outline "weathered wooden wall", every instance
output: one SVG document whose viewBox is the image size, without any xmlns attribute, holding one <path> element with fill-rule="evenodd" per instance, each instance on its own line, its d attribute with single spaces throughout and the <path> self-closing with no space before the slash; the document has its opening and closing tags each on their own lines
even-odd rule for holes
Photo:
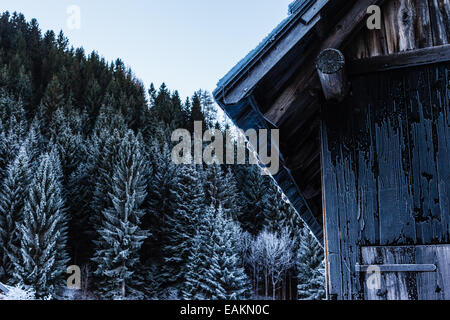
<svg viewBox="0 0 450 320">
<path fill-rule="evenodd" d="M 450 0 L 388 0 L 382 7 L 382 26 L 381 30 L 371 30 L 364 28 L 360 33 L 356 35 L 347 48 L 345 54 L 348 59 L 357 59 L 390 54 L 417 49 L 444 45 L 450 43 Z"/>
<path fill-rule="evenodd" d="M 425 245 L 450 243 L 450 112 L 449 105 L 450 93 L 449 62 L 357 76 L 352 79 L 353 93 L 343 104 L 324 106 L 322 128 L 322 165 L 329 271 L 330 298 L 349 299 L 363 299 L 360 275 L 355 272 L 355 265 L 361 262 L 361 246 Z"/>
</svg>

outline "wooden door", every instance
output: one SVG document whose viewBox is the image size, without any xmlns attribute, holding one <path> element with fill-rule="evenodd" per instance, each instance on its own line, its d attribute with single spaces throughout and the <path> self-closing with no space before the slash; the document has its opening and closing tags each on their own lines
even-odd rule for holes
<svg viewBox="0 0 450 320">
<path fill-rule="evenodd" d="M 432 245 L 428 246 L 410 246 L 388 247 L 363 247 L 361 251 L 362 265 L 357 265 L 356 270 L 361 273 L 362 286 L 364 289 L 364 298 L 370 300 L 450 300 L 450 245 Z"/>
</svg>

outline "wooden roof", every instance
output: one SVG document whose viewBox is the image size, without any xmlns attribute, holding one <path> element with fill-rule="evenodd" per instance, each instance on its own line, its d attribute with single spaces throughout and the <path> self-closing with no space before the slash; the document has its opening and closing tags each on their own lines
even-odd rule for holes
<svg viewBox="0 0 450 320">
<path fill-rule="evenodd" d="M 280 170 L 274 178 L 302 218 L 319 240 L 323 241 L 320 144 L 319 132 L 321 99 L 320 86 L 315 66 L 316 58 L 322 49 L 331 47 L 340 48 L 360 29 L 368 7 L 374 4 L 382 4 L 384 0 L 297 0 L 292 3 L 289 9 L 290 15 L 283 21 L 252 51 L 223 78 L 219 82 L 214 94 L 215 100 L 240 129 L 245 131 L 249 129 L 280 129 Z"/>
</svg>

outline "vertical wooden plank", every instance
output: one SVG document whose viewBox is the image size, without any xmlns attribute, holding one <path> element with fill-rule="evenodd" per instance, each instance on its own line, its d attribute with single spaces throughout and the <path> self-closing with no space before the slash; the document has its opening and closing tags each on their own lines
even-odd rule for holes
<svg viewBox="0 0 450 320">
<path fill-rule="evenodd" d="M 384 18 L 381 22 L 381 30 L 369 30 L 366 28 L 362 29 L 361 33 L 365 35 L 367 45 L 368 49 L 369 57 L 384 55 L 388 54 L 387 42 L 386 37 L 386 28 L 385 21 Z"/>
<path fill-rule="evenodd" d="M 417 238 L 417 243 L 429 243 L 440 242 L 442 238 L 440 208 L 437 199 L 439 199 L 437 174 L 435 156 L 435 145 L 433 139 L 433 133 L 435 124 L 433 120 L 433 108 L 430 99 L 430 81 L 428 71 L 429 67 L 425 66 L 416 69 L 414 72 L 408 72 L 405 76 L 407 95 L 409 99 L 410 137 L 411 173 L 413 186 L 414 208 L 414 217 L 416 222 Z"/>
<path fill-rule="evenodd" d="M 414 219 L 411 215 L 412 209 L 412 201 L 410 177 L 407 170 L 407 160 L 404 156 L 408 149 L 408 142 L 405 138 L 407 125 L 404 113 L 406 109 L 405 104 L 403 73 L 398 71 L 380 74 L 386 87 L 382 99 L 381 104 L 376 107 L 375 129 L 376 141 L 374 145 L 374 151 L 377 156 L 379 216 L 380 220 L 380 245 L 398 245 L 415 243 Z"/>
<path fill-rule="evenodd" d="M 382 55 L 386 55 L 388 54 L 387 39 L 386 28 L 385 21 L 383 18 L 381 22 L 382 26 L 382 27 L 377 34 L 378 39 L 381 46 L 381 50 L 380 51 Z"/>
<path fill-rule="evenodd" d="M 364 33 L 360 33 L 355 39 L 352 43 L 352 59 L 359 59 L 366 58 L 370 57 L 370 53 L 369 53 L 365 35 Z"/>
<path fill-rule="evenodd" d="M 320 141 L 320 145 L 321 151 L 320 149 L 321 173 L 322 206 L 323 216 L 323 224 L 324 248 L 325 263 L 326 281 L 326 299 L 330 301 L 331 295 L 330 291 L 331 283 L 330 272 L 329 249 L 328 241 L 327 222 L 326 201 L 325 194 L 324 189 L 325 191 L 325 181 L 324 160 L 325 162 L 324 155 L 324 143 L 322 135 L 323 126 L 323 122 L 321 122 L 319 127 Z"/>
<path fill-rule="evenodd" d="M 434 46 L 444 45 L 449 43 L 450 35 L 450 23 L 449 19 L 450 9 L 450 5 L 448 0 L 428 0 L 431 22 L 432 27 L 433 39 Z"/>
<path fill-rule="evenodd" d="M 415 37 L 416 42 L 415 44 L 416 48 L 425 48 L 433 46 L 433 39 L 429 8 L 428 6 L 428 2 L 424 0 L 414 0 L 414 6 L 416 9 Z"/>
<path fill-rule="evenodd" d="M 430 66 L 429 71 L 429 75 L 431 98 L 430 103 L 432 107 L 435 128 L 433 132 L 433 144 L 435 147 L 436 171 L 436 180 L 438 191 L 437 197 L 433 201 L 440 207 L 440 222 L 441 230 L 440 243 L 448 243 L 450 239 L 450 149 L 450 90 L 449 86 L 450 80 L 449 74 L 450 70 L 450 63 L 443 63 L 437 66 Z"/>
<path fill-rule="evenodd" d="M 377 156 L 374 149 L 375 141 L 374 129 L 375 125 L 373 109 L 379 108 L 379 98 L 385 94 L 385 85 L 383 77 L 371 76 L 369 80 L 364 77 L 354 80 L 355 92 L 355 97 L 353 114 L 355 118 L 354 123 L 354 136 L 355 142 L 354 146 L 356 154 L 355 158 L 357 174 L 358 206 L 358 218 L 360 235 L 357 237 L 361 245 L 371 245 L 379 243 L 379 221 L 378 208 L 377 181 L 375 169 Z"/>
<path fill-rule="evenodd" d="M 358 240 L 360 236 L 360 231 L 358 223 L 358 197 L 354 156 L 353 140 L 354 134 L 353 127 L 352 106 L 348 100 L 338 108 L 333 108 L 325 105 L 326 111 L 322 125 L 322 146 L 324 178 L 324 193 L 327 218 L 327 224 L 328 250 L 330 265 L 331 294 L 338 299 L 359 299 L 359 279 L 354 270 L 354 266 L 359 260 Z"/>
<path fill-rule="evenodd" d="M 405 147 L 402 141 L 402 134 L 401 129 L 397 128 L 389 120 L 377 128 L 376 138 L 377 140 L 378 166 L 379 170 L 378 185 L 380 225 L 380 243 L 383 245 L 415 243 L 414 219 L 409 215 L 412 210 L 411 188 L 410 181 L 402 168 L 402 158 Z"/>
<path fill-rule="evenodd" d="M 416 9 L 413 0 L 399 0 L 399 7 L 397 13 L 397 19 L 399 39 L 399 51 L 404 51 L 411 50 L 415 48 L 415 32 L 414 25 L 416 13 Z"/>
<path fill-rule="evenodd" d="M 323 121 L 321 126 L 322 154 L 323 163 L 322 170 L 323 184 L 324 210 L 326 213 L 326 222 L 327 228 L 326 232 L 327 242 L 327 247 L 326 247 L 329 265 L 329 286 L 328 291 L 330 299 L 342 299 L 342 275 L 343 271 L 341 267 L 340 228 L 338 220 L 338 204 L 337 202 L 338 194 L 335 171 L 331 159 L 331 153 L 329 149 L 328 135 L 327 132 L 326 125 Z"/>
<path fill-rule="evenodd" d="M 380 30 L 368 30 L 366 34 L 367 39 L 368 53 L 369 57 L 373 57 L 383 55 L 384 53 L 384 48 L 379 36 L 382 31 Z"/>
<path fill-rule="evenodd" d="M 398 27 L 399 29 L 398 23 L 397 16 L 399 5 L 399 0 L 392 0 L 385 3 L 384 14 L 384 18 L 386 34 L 386 37 L 388 53 L 391 54 L 395 53 L 399 51 L 399 40 Z"/>
</svg>

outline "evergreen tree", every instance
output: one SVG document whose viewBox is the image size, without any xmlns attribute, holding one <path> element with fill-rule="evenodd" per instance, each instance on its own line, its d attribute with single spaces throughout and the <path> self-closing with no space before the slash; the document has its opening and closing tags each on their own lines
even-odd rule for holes
<svg viewBox="0 0 450 320">
<path fill-rule="evenodd" d="M 103 94 L 102 93 L 102 89 L 98 81 L 98 80 L 93 77 L 88 82 L 87 91 L 85 100 L 86 102 L 87 112 L 92 122 L 97 116 L 100 109 L 101 104 L 104 98 Z"/>
<path fill-rule="evenodd" d="M 130 130 L 125 136 L 120 146 L 118 157 L 114 167 L 112 192 L 108 193 L 113 205 L 102 211 L 101 227 L 98 231 L 100 238 L 97 242 L 95 257 L 91 260 L 98 265 L 95 273 L 103 282 L 100 288 L 106 295 L 112 295 L 126 299 L 127 293 L 132 293 L 139 284 L 135 272 L 139 259 L 138 252 L 144 240 L 149 236 L 148 232 L 141 229 L 141 220 L 146 212 L 141 208 L 146 195 L 145 184 L 145 160 L 138 140 Z"/>
<path fill-rule="evenodd" d="M 57 109 L 63 106 L 64 102 L 64 92 L 60 82 L 56 74 L 51 80 L 46 89 L 42 102 L 41 117 L 47 120 L 51 120 L 53 116 Z"/>
<path fill-rule="evenodd" d="M 205 233 L 212 230 L 207 229 L 208 225 L 199 225 L 196 234 L 191 243 L 191 247 L 186 268 L 185 281 L 182 292 L 183 299 L 188 300 L 206 300 L 206 297 L 203 293 L 202 281 L 207 269 L 207 255 L 204 253 L 211 250 L 210 245 L 205 238 Z"/>
<path fill-rule="evenodd" d="M 204 90 L 197 91 L 198 98 L 199 96 L 202 112 L 204 114 L 205 124 L 207 128 L 212 128 L 216 125 L 217 121 L 217 110 L 214 102 L 209 92 L 208 92 Z"/>
<path fill-rule="evenodd" d="M 204 125 L 205 121 L 205 117 L 203 113 L 202 108 L 201 98 L 197 91 L 193 96 L 191 100 L 191 107 L 189 121 L 189 125 L 188 129 L 190 129 L 192 133 L 194 129 L 194 123 L 195 121 L 199 121 L 203 123 Z"/>
<path fill-rule="evenodd" d="M 242 208 L 241 207 L 241 201 L 237 187 L 235 178 L 229 169 L 225 174 L 219 165 L 215 164 L 206 167 L 205 194 L 205 202 L 213 205 L 217 211 L 221 206 L 225 216 L 236 219 L 240 217 Z"/>
<path fill-rule="evenodd" d="M 84 141 L 80 133 L 75 132 L 70 126 L 70 118 L 65 116 L 63 110 L 59 109 L 55 113 L 55 115 L 52 121 L 52 135 L 51 137 L 60 156 L 60 161 L 63 172 L 63 186 L 68 194 L 72 194 L 68 188 L 68 181 L 71 175 L 78 167 L 85 157 Z"/>
<path fill-rule="evenodd" d="M 39 163 L 39 157 L 42 152 L 44 148 L 42 145 L 42 137 L 40 133 L 39 124 L 38 120 L 34 119 L 30 126 L 28 133 L 25 139 L 25 145 L 26 151 L 30 160 L 31 167 L 37 166 Z"/>
<path fill-rule="evenodd" d="M 173 198 L 173 209 L 166 215 L 166 222 L 164 226 L 165 242 L 162 249 L 164 255 L 163 276 L 167 285 L 174 285 L 178 286 L 184 283 L 186 272 L 186 266 L 193 239 L 195 235 L 195 227 L 200 215 L 205 210 L 202 183 L 202 175 L 198 167 L 190 165 L 183 165 L 177 173 L 176 183 L 171 191 Z"/>
<path fill-rule="evenodd" d="M 153 83 L 151 83 L 149 88 L 148 93 L 150 98 L 149 103 L 149 107 L 152 108 L 156 105 L 157 91 Z"/>
<path fill-rule="evenodd" d="M 108 195 L 112 191 L 114 183 L 113 178 L 115 164 L 118 160 L 122 138 L 121 133 L 115 129 L 111 135 L 107 135 L 111 132 L 106 129 L 103 133 L 94 143 L 97 143 L 97 150 L 95 150 L 96 167 L 94 172 L 95 176 L 95 188 L 92 195 L 91 209 L 91 215 L 89 219 L 91 226 L 96 230 L 100 227 L 102 212 L 105 208 L 111 207 L 112 201 Z"/>
<path fill-rule="evenodd" d="M 6 131 L 13 129 L 17 133 L 19 132 L 16 130 L 23 130 L 23 128 L 16 125 L 19 123 L 24 124 L 26 120 L 26 114 L 24 108 L 23 103 L 20 96 L 17 98 L 11 95 L 0 91 L 0 110 L 3 110 L 0 114 L 0 119 L 4 126 Z"/>
<path fill-rule="evenodd" d="M 103 139 L 111 134 L 111 131 L 116 130 L 121 133 L 127 130 L 125 122 L 122 115 L 116 111 L 109 105 L 103 105 L 99 111 L 99 115 L 96 119 L 95 125 L 93 129 L 92 135 L 94 138 L 98 138 Z"/>
<path fill-rule="evenodd" d="M 65 248 L 67 239 L 67 219 L 61 194 L 61 186 L 57 173 L 61 172 L 58 166 L 58 159 L 46 153 L 42 158 L 39 166 L 29 187 L 29 192 L 24 205 L 23 222 L 20 227 L 21 235 L 21 255 L 19 261 L 14 263 L 14 277 L 17 282 L 33 287 L 39 297 L 54 295 L 57 289 L 62 283 L 67 266 L 68 258 Z"/>
<path fill-rule="evenodd" d="M 296 242 L 300 243 L 300 233 L 303 227 L 303 223 L 295 210 L 275 183 L 273 180 L 268 182 L 267 190 L 264 197 L 264 207 L 263 211 L 264 217 L 264 229 L 279 235 L 287 229 L 289 231 L 291 239 L 299 239 Z"/>
<path fill-rule="evenodd" d="M 154 87 L 150 87 L 149 94 L 150 94 L 151 106 L 150 112 L 153 122 L 162 123 L 173 130 L 184 126 L 184 117 L 182 105 L 178 92 L 171 93 L 165 84 L 163 83 L 159 89 L 158 93 L 156 94 Z"/>
<path fill-rule="evenodd" d="M 298 298 L 301 300 L 321 300 L 325 299 L 325 287 L 324 264 L 324 254 L 323 249 L 307 228 L 304 228 L 302 233 L 300 245 L 297 258 L 298 280 Z"/>
<path fill-rule="evenodd" d="M 266 199 L 268 194 L 267 190 L 269 185 L 268 177 L 262 176 L 260 168 L 256 165 L 242 165 L 235 169 L 236 171 L 236 177 L 238 189 L 243 196 L 242 213 L 239 218 L 243 229 L 254 235 L 256 235 L 264 229 L 265 219 L 265 208 L 267 201 Z"/>
<path fill-rule="evenodd" d="M 19 227 L 23 221 L 24 197 L 28 188 L 30 175 L 29 160 L 25 147 L 22 146 L 14 162 L 8 167 L 7 176 L 0 192 L 0 239 L 1 255 L 0 260 L 6 275 L 6 280 L 12 279 L 14 267 L 14 263 L 18 263 L 20 256 L 20 241 L 21 237 Z"/>
<path fill-rule="evenodd" d="M 123 118 L 109 107 L 104 106 L 101 110 L 90 138 L 85 141 L 85 147 L 86 157 L 83 161 L 72 174 L 68 182 L 68 186 L 72 192 L 72 203 L 76 205 L 76 211 L 70 212 L 75 219 L 72 223 L 71 247 L 74 254 L 74 259 L 82 261 L 87 261 L 92 257 L 94 248 L 94 242 L 97 238 L 97 231 L 101 225 L 100 221 L 103 209 L 113 206 L 108 194 L 112 191 L 112 180 L 113 172 L 119 149 L 126 127 Z"/>
<path fill-rule="evenodd" d="M 181 168 L 171 161 L 171 154 L 169 146 L 166 142 L 161 142 L 154 140 L 149 151 L 149 160 L 151 167 L 152 175 L 148 185 L 148 194 L 145 206 L 149 213 L 144 219 L 144 228 L 149 229 L 153 236 L 147 240 L 144 246 L 144 260 L 157 257 L 162 257 L 161 247 L 164 247 L 164 243 L 168 235 L 164 232 L 167 216 L 173 212 L 174 208 L 174 195 L 172 191 L 176 186 L 177 171 Z"/>
<path fill-rule="evenodd" d="M 0 127 L 0 130 L 4 130 L 0 134 L 0 181 L 5 178 L 6 172 L 8 166 L 16 157 L 20 147 L 21 143 L 21 134 L 24 134 L 20 128 L 23 124 L 17 124 L 14 115 L 10 121 L 10 128 L 8 131 L 4 126 Z"/>
<path fill-rule="evenodd" d="M 234 300 L 247 298 L 250 291 L 249 281 L 242 265 L 242 258 L 238 256 L 239 251 L 238 240 L 239 242 L 241 230 L 231 219 L 225 217 L 221 209 L 215 210 L 212 205 L 206 212 L 203 217 L 204 221 L 193 241 L 193 247 L 187 268 L 188 270 L 184 292 L 184 298 L 200 300 L 208 299 L 213 300 Z"/>
<path fill-rule="evenodd" d="M 4 128 L 1 122 L 0 123 L 0 181 L 3 181 L 2 180 L 5 175 L 5 171 L 6 171 L 10 156 L 9 155 L 9 150 L 7 149 L 6 138 L 6 134 L 4 130 Z"/>
</svg>

